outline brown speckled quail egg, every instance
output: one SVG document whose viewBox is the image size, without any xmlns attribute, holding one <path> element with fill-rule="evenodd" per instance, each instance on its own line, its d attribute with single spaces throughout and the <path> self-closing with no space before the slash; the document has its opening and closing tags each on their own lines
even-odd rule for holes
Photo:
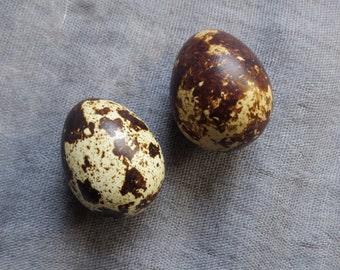
<svg viewBox="0 0 340 270">
<path fill-rule="evenodd" d="M 240 41 L 231 35 L 218 30 L 204 30 L 191 37 L 182 47 L 175 62 L 171 80 L 170 95 L 175 119 L 180 130 L 189 140 L 207 150 L 220 151 L 226 151 L 246 145 L 258 138 L 265 128 L 271 116 L 273 100 L 272 91 L 269 79 L 262 65 L 251 50 Z"/>
<path fill-rule="evenodd" d="M 132 112 L 125 107 L 109 100 L 90 99 L 79 102 L 69 113 L 65 122 L 62 137 L 62 155 L 63 163 L 69 185 L 73 193 L 83 205 L 93 211 L 116 217 L 130 216 L 140 212 L 154 200 L 162 185 L 165 175 L 164 161 L 161 148 L 155 137 L 145 123 Z"/>
</svg>

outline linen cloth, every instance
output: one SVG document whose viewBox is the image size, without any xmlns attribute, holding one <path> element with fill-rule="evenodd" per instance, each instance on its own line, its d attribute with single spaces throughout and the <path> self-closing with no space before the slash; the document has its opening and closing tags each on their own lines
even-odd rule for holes
<svg viewBox="0 0 340 270">
<path fill-rule="evenodd" d="M 1 0 L 0 5 L 0 238 L 0 269 L 340 269 L 340 72 L 340 2 L 336 0 L 292 1 L 208 1 L 152 0 L 148 1 L 68 0 L 25 0 L 21 1 Z M 178 130 L 172 118 L 169 97 L 169 87 L 173 63 L 180 48 L 189 37 L 202 29 L 220 29 L 233 35 L 249 46 L 262 62 L 270 78 L 274 94 L 274 108 L 271 120 L 264 133 L 252 144 L 242 149 L 228 153 L 206 152 L 188 142 Z M 135 217 L 117 220 L 93 214 L 79 204 L 70 191 L 64 179 L 60 155 L 60 141 L 63 123 L 69 110 L 82 99 L 93 97 L 110 99 L 126 106 L 140 116 L 154 132 L 162 147 L 166 164 L 166 179 L 159 195 L 146 211 Z"/>
</svg>

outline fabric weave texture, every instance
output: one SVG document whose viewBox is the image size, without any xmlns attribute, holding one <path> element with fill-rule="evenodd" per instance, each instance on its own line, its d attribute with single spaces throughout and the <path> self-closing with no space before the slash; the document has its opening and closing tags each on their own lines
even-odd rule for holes
<svg viewBox="0 0 340 270">
<path fill-rule="evenodd" d="M 0 6 L 0 269 L 266 269 L 340 269 L 340 76 L 340 0 L 295 1 L 163 0 L 138 1 L 78 0 L 25 0 L 21 1 L 1 0 Z M 172 118 L 169 97 L 170 78 L 175 57 L 183 44 L 190 36 L 203 29 L 219 29 L 232 34 L 252 49 L 263 64 L 270 78 L 274 94 L 274 108 L 271 120 L 264 133 L 250 146 L 228 153 L 207 152 L 189 143 L 179 131 Z M 162 191 L 146 211 L 135 217 L 117 220 L 93 214 L 79 204 L 67 186 L 61 165 L 60 142 L 63 124 L 69 110 L 81 100 L 92 97 L 110 99 L 127 107 L 141 117 L 153 131 L 162 147 L 166 164 L 166 176 Z"/>
</svg>

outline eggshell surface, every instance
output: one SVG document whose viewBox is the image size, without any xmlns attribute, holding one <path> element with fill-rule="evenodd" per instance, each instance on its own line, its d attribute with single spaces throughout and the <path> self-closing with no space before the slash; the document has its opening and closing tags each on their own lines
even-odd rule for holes
<svg viewBox="0 0 340 270">
<path fill-rule="evenodd" d="M 191 37 L 181 48 L 174 65 L 171 81 L 170 93 L 174 117 L 181 132 L 192 142 L 207 150 L 220 151 L 226 151 L 244 146 L 258 138 L 265 128 L 270 118 L 272 111 L 273 98 L 271 85 L 268 77 L 262 65 L 251 50 L 240 41 L 231 35 L 219 30 L 204 30 Z"/>
<path fill-rule="evenodd" d="M 83 205 L 91 210 L 110 216 L 119 217 L 134 215 L 140 212 L 154 200 L 162 185 L 165 175 L 165 169 L 162 151 L 155 137 L 145 123 L 132 112 L 125 107 L 112 101 L 100 99 L 91 99 L 80 102 L 71 110 L 66 119 L 64 126 L 62 138 L 62 158 L 69 186 L 74 194 Z"/>
</svg>

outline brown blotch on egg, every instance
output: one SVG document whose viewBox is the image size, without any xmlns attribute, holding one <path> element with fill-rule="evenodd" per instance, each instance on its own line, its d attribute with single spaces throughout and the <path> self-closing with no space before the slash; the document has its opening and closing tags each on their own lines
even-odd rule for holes
<svg viewBox="0 0 340 270">
<path fill-rule="evenodd" d="M 123 156 L 131 160 L 135 154 L 138 150 L 138 142 L 136 145 L 136 140 L 134 141 L 135 147 L 135 149 L 133 149 L 129 146 L 127 140 L 126 142 L 125 138 L 121 138 L 114 141 L 114 146 L 113 153 L 118 156 Z"/>
<path fill-rule="evenodd" d="M 114 137 L 116 133 L 117 130 L 121 130 L 122 129 L 124 125 L 122 120 L 120 119 L 116 119 L 112 120 L 108 118 L 105 117 L 100 120 L 100 125 L 98 126 L 102 129 L 106 130 L 106 131 L 110 136 Z"/>
<path fill-rule="evenodd" d="M 92 186 L 89 180 L 87 179 L 83 182 L 77 179 L 77 183 L 82 195 L 85 200 L 91 203 L 98 203 L 101 197 L 100 193 L 94 188 Z"/>
<path fill-rule="evenodd" d="M 117 112 L 122 116 L 122 117 L 130 122 L 130 126 L 137 131 L 142 130 L 148 130 L 147 126 L 139 119 L 132 115 L 129 111 L 125 110 L 121 110 Z"/>
<path fill-rule="evenodd" d="M 102 108 L 104 109 L 96 109 L 95 111 L 97 114 L 104 115 L 109 113 L 110 112 L 110 108 L 106 107 Z"/>
<path fill-rule="evenodd" d="M 154 145 L 156 144 L 150 143 L 149 146 L 149 153 L 152 158 L 156 157 L 157 155 L 160 156 L 160 151 L 159 146 Z"/>
<path fill-rule="evenodd" d="M 131 193 L 137 198 L 141 196 L 142 196 L 142 194 L 140 190 L 141 189 L 145 191 L 146 189 L 146 182 L 142 174 L 135 168 L 131 168 L 126 171 L 124 184 L 123 185 L 121 191 L 120 191 L 122 195 L 126 195 L 127 193 Z"/>
<path fill-rule="evenodd" d="M 89 157 L 86 155 L 84 159 L 84 164 L 82 166 L 83 171 L 86 172 L 87 170 L 87 168 L 91 167 L 91 163 L 89 161 Z"/>
<path fill-rule="evenodd" d="M 94 132 L 94 123 L 90 122 L 88 124 L 83 114 L 82 108 L 81 107 L 81 103 L 79 103 L 72 109 L 71 113 L 69 113 L 65 123 L 63 135 L 63 141 L 66 141 L 70 143 L 74 143 L 75 141 L 80 140 L 86 137 L 92 136 Z M 85 133 L 85 131 L 86 130 L 89 132 Z"/>
</svg>

